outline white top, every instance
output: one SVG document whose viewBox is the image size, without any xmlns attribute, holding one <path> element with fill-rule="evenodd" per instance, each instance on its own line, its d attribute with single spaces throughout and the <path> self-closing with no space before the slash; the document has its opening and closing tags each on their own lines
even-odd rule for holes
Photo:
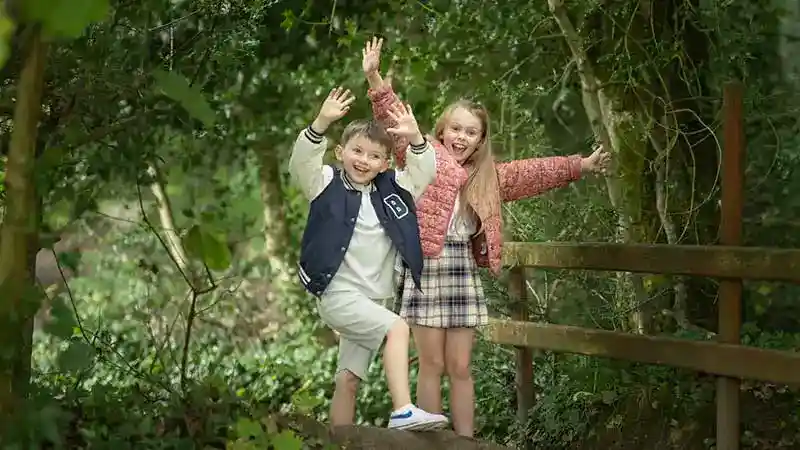
<svg viewBox="0 0 800 450">
<path fill-rule="evenodd" d="M 355 223 L 355 229 L 341 265 L 331 281 L 325 293 L 357 290 L 374 299 L 393 298 L 395 290 L 394 270 L 399 258 L 399 252 L 380 223 L 369 195 L 374 189 L 374 185 L 359 185 L 350 181 L 341 170 L 345 188 L 361 191 L 361 205 Z M 311 203 L 333 180 L 334 171 L 331 166 L 323 165 L 323 156 L 327 147 L 325 137 L 307 128 L 300 133 L 294 145 L 289 163 L 290 173 Z M 420 150 L 410 146 L 405 170 L 396 170 L 395 175 L 397 184 L 408 191 L 416 201 L 435 179 L 436 173 L 435 152 L 427 141 L 425 146 Z"/>
<path fill-rule="evenodd" d="M 463 214 L 461 209 L 462 205 L 461 192 L 458 192 L 456 198 L 447 233 L 447 236 L 452 237 L 456 237 L 461 239 L 470 238 L 477 232 L 477 224 L 473 216 L 469 214 Z"/>
</svg>

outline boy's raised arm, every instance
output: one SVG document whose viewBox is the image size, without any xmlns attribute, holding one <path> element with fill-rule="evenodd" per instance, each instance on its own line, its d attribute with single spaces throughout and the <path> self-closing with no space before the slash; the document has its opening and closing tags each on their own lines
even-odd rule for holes
<svg viewBox="0 0 800 450">
<path fill-rule="evenodd" d="M 323 165 L 323 158 L 327 142 L 324 136 L 311 125 L 300 132 L 293 146 L 289 164 L 289 170 L 293 180 L 300 188 L 308 200 L 312 200 L 318 196 L 332 178 L 333 173 L 331 168 Z"/>
<path fill-rule="evenodd" d="M 344 116 L 355 98 L 348 90 L 338 87 L 333 89 L 325 100 L 318 115 L 312 124 L 301 132 L 295 141 L 289 163 L 290 174 L 309 200 L 316 198 L 331 180 L 334 172 L 331 167 L 323 165 L 323 158 L 326 147 L 326 141 L 324 134 L 332 123 Z"/>
</svg>

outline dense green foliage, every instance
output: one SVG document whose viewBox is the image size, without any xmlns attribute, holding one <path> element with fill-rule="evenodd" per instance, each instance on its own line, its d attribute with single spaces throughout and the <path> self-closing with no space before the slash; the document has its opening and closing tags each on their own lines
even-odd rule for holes
<svg viewBox="0 0 800 450">
<path fill-rule="evenodd" d="M 395 86 L 428 131 L 444 106 L 462 96 L 478 99 L 492 111 L 493 143 L 500 159 L 588 152 L 594 137 L 584 109 L 574 58 L 546 2 L 428 1 L 424 2 L 144 1 L 83 0 L 81 8 L 67 1 L 29 0 L 12 21 L 0 13 L 0 61 L 6 61 L 0 94 L 0 148 L 8 154 L 18 82 L 29 35 L 41 29 L 50 39 L 35 178 L 43 207 L 39 276 L 50 283 L 34 332 L 31 400 L 14 414 L 32 443 L 62 448 L 266 448 L 268 441 L 278 450 L 300 448 L 301 438 L 269 417 L 292 412 L 325 421 L 337 348 L 292 274 L 307 207 L 286 173 L 290 145 L 332 86 L 342 84 L 360 97 L 349 117 L 370 115 L 360 60 L 362 44 L 375 33 L 387 37 L 383 71 L 391 70 Z M 779 2 L 576 0 L 565 5 L 608 97 L 617 134 L 615 153 L 623 202 L 613 207 L 604 181 L 593 177 L 537 198 L 504 206 L 508 240 L 622 241 L 617 217 L 630 216 L 629 241 L 713 244 L 717 241 L 721 88 L 731 78 L 744 82 L 748 155 L 745 231 L 747 245 L 796 247 L 800 158 L 796 57 L 792 21 Z M 550 448 L 713 448 L 713 378 L 671 369 L 566 355 L 538 354 L 535 359 L 536 403 L 526 424 L 515 423 L 514 352 L 480 338 L 474 357 L 479 437 L 519 445 L 518 427 L 525 427 L 525 439 Z M 640 311 L 645 332 L 708 340 L 716 328 L 716 285 L 710 280 L 640 277 L 645 297 L 634 297 L 624 279 L 605 274 L 530 271 L 531 315 L 540 321 L 628 331 L 638 328 L 632 310 Z M 745 383 L 743 429 L 746 448 L 792 448 L 800 443 L 797 394 L 784 386 Z M 792 350 L 800 346 L 795 286 L 752 282 L 746 285 L 744 343 Z M 359 395 L 359 422 L 384 425 L 390 402 L 377 360 Z M 484 277 L 494 316 L 508 316 L 512 304 L 504 278 Z M 686 286 L 687 302 L 676 301 L 675 284 Z M 0 158 L 0 180 L 5 180 L 6 164 Z"/>
</svg>

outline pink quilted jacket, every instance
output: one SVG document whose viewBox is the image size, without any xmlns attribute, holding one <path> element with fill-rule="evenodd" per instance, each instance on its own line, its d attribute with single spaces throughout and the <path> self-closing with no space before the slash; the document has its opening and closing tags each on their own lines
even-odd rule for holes
<svg viewBox="0 0 800 450">
<path fill-rule="evenodd" d="M 468 173 L 439 141 L 433 141 L 436 157 L 437 173 L 435 181 L 427 189 L 418 201 L 417 212 L 423 253 L 425 257 L 438 257 L 441 253 L 455 204 L 456 196 L 467 180 Z M 573 155 L 568 157 L 549 157 L 520 160 L 496 164 L 501 201 L 512 201 L 531 197 L 555 188 L 563 187 L 581 177 L 581 155 Z M 495 276 L 499 274 L 502 266 L 502 247 L 503 243 L 501 209 L 496 207 L 497 215 L 479 218 L 485 232 L 472 238 L 472 249 L 478 266 L 488 267 Z M 375 119 L 388 128 L 395 125 L 388 113 L 389 108 L 399 99 L 389 85 L 376 90 L 372 89 L 368 91 Z M 399 167 L 404 167 L 408 142 L 401 138 L 395 138 L 395 156 Z"/>
</svg>

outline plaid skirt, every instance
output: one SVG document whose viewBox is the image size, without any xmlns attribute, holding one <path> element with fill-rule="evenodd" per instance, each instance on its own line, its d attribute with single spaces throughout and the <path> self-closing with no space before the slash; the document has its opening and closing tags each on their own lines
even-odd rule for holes
<svg viewBox="0 0 800 450">
<path fill-rule="evenodd" d="M 485 325 L 488 321 L 488 312 L 483 289 L 477 265 L 472 254 L 470 241 L 446 238 L 442 252 L 438 258 L 425 257 L 421 280 L 421 291 L 416 289 L 411 273 L 402 273 L 398 284 L 399 302 L 399 315 L 411 325 L 439 328 L 471 328 Z"/>
</svg>

